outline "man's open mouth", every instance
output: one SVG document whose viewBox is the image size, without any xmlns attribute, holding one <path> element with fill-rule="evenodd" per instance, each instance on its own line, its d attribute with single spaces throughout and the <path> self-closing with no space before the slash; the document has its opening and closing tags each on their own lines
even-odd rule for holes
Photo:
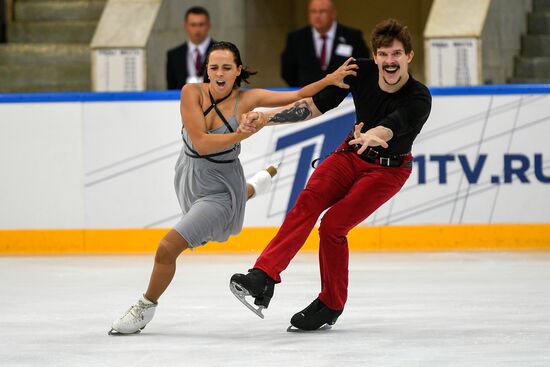
<svg viewBox="0 0 550 367">
<path fill-rule="evenodd" d="M 397 65 L 385 65 L 387 66 L 383 66 L 383 69 L 386 73 L 393 74 L 397 73 L 398 69 L 399 71 L 399 66 Z"/>
</svg>

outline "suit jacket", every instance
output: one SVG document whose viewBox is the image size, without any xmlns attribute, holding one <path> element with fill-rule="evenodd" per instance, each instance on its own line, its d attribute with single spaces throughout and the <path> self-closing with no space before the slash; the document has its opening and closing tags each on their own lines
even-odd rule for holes
<svg viewBox="0 0 550 367">
<path fill-rule="evenodd" d="M 338 68 L 341 64 L 351 56 L 355 58 L 371 58 L 370 51 L 363 38 L 362 31 L 337 23 L 335 38 L 331 52 L 330 62 L 325 71 L 322 70 L 319 60 L 316 54 L 315 49 L 312 28 L 308 26 L 289 33 L 287 37 L 286 45 L 281 57 L 281 71 L 282 77 L 290 87 L 301 87 L 321 79 L 327 74 L 332 72 Z M 342 55 L 342 48 L 338 49 L 339 44 L 348 45 L 352 47 L 352 51 L 351 55 L 347 56 Z"/>
<path fill-rule="evenodd" d="M 185 84 L 190 73 L 187 69 L 187 60 L 188 42 L 186 42 L 181 45 L 168 51 L 167 54 L 166 73 L 167 89 L 181 89 Z M 204 74 L 206 55 L 203 55 L 203 63 L 201 69 L 200 74 Z M 209 50 L 215 41 L 213 39 L 208 46 L 207 51 Z"/>
</svg>

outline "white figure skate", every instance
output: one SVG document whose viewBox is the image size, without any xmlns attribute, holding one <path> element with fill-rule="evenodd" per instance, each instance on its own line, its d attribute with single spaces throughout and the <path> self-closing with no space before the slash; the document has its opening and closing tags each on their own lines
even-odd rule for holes
<svg viewBox="0 0 550 367">
<path fill-rule="evenodd" d="M 271 190 L 272 182 L 273 177 L 277 174 L 277 170 L 281 164 L 277 164 L 268 167 L 267 169 L 259 171 L 253 176 L 247 180 L 247 184 L 251 185 L 254 190 L 253 194 L 248 198 L 251 199 L 257 196 L 268 192 Z"/>
<path fill-rule="evenodd" d="M 137 303 L 130 307 L 121 317 L 114 321 L 108 334 L 110 335 L 127 334 L 135 334 L 140 332 L 153 318 L 157 304 L 153 303 L 143 296 L 137 302 Z"/>
</svg>

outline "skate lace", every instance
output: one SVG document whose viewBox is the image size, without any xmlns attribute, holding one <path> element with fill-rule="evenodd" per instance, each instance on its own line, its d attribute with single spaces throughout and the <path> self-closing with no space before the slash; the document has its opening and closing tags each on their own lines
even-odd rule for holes
<svg viewBox="0 0 550 367">
<path fill-rule="evenodd" d="M 143 318 L 143 312 L 154 305 L 148 305 L 139 300 L 136 304 L 132 305 L 126 312 L 124 316 L 128 315 L 129 313 L 135 320 Z"/>
</svg>

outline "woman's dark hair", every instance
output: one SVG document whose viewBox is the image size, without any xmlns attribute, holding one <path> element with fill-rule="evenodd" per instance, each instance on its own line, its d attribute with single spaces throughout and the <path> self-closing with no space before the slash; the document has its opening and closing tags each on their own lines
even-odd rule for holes
<svg viewBox="0 0 550 367">
<path fill-rule="evenodd" d="M 376 25 L 372 32 L 371 37 L 372 49 L 375 54 L 378 48 L 391 46 L 394 40 L 400 41 L 403 45 L 405 53 L 408 54 L 412 51 L 412 37 L 407 27 L 402 25 L 396 20 L 390 18 Z"/>
<path fill-rule="evenodd" d="M 232 52 L 234 56 L 234 61 L 238 67 L 243 65 L 241 58 L 240 53 L 237 47 L 233 43 L 225 41 L 220 41 L 214 43 L 208 51 L 206 58 L 205 65 L 204 77 L 203 79 L 205 83 L 211 82 L 210 81 L 207 73 L 210 54 L 214 51 L 219 50 L 228 50 Z M 250 76 L 257 74 L 257 72 L 249 70 L 248 68 L 243 66 L 240 75 L 235 79 L 234 87 L 240 87 L 242 82 L 249 84 L 248 80 Z"/>
</svg>

